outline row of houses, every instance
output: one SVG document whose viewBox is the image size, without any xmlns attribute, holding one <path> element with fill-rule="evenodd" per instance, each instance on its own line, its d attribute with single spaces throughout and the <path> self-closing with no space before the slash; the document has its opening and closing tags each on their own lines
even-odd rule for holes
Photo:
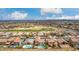
<svg viewBox="0 0 79 59">
<path fill-rule="evenodd" d="M 71 40 L 75 42 L 79 42 L 79 36 L 77 35 L 78 36 L 73 35 L 65 37 L 65 35 L 63 39 L 63 37 L 58 37 L 55 35 L 53 36 L 49 34 L 52 32 L 45 32 L 47 33 L 43 32 L 17 32 L 19 33 L 15 32 L 0 32 L 0 45 L 5 45 L 10 47 L 11 46 L 17 46 L 15 45 L 19 46 L 28 45 L 32 45 L 36 42 L 38 44 L 45 44 L 46 42 L 50 45 L 54 43 L 54 42 L 58 42 L 60 45 L 64 43 L 68 44 L 67 43 L 67 39 L 69 39 L 67 37 L 71 38 Z M 28 37 L 27 36 L 27 35 L 33 35 Z M 46 37 L 46 35 L 47 35 L 47 36 Z"/>
</svg>

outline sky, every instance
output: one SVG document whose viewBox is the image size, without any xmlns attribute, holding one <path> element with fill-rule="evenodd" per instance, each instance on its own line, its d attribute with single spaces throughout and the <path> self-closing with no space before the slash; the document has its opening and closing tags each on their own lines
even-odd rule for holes
<svg viewBox="0 0 79 59">
<path fill-rule="evenodd" d="M 53 19 L 51 20 L 56 19 L 75 19 L 73 20 L 77 19 L 78 21 L 79 17 L 79 8 L 0 8 L 0 20 L 43 20 L 50 19 L 48 20 Z"/>
</svg>

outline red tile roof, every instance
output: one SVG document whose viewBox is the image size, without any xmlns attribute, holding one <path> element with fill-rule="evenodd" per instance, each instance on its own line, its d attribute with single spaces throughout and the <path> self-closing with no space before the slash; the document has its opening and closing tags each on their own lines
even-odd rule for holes
<svg viewBox="0 0 79 59">
<path fill-rule="evenodd" d="M 14 41 L 15 42 L 20 42 L 20 38 L 18 37 L 16 37 Z"/>
</svg>

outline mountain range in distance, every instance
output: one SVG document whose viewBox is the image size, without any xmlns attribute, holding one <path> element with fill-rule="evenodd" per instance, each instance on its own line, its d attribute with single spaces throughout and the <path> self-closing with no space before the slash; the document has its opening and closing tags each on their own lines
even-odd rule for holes
<svg viewBox="0 0 79 59">
<path fill-rule="evenodd" d="M 9 22 L 13 22 L 11 23 L 16 22 L 20 22 L 33 23 L 54 23 L 58 24 L 69 23 L 79 23 L 79 20 L 75 20 L 65 19 L 58 20 L 60 19 L 50 19 L 52 20 L 49 19 L 47 20 L 0 20 L 0 22 L 6 22 L 4 23 Z"/>
</svg>

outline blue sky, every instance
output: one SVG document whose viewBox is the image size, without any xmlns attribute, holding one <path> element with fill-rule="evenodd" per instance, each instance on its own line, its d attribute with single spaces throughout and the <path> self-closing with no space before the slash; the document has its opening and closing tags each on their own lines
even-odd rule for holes
<svg viewBox="0 0 79 59">
<path fill-rule="evenodd" d="M 49 19 L 79 19 L 79 8 L 0 8 L 0 20 L 37 20 L 42 19 L 40 20 Z"/>
</svg>

